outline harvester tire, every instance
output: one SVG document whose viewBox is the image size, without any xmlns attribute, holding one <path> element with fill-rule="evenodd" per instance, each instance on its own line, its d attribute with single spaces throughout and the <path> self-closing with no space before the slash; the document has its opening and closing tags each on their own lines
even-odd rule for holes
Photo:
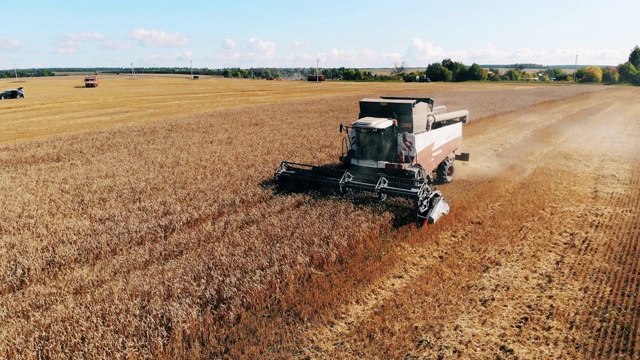
<svg viewBox="0 0 640 360">
<path fill-rule="evenodd" d="M 437 179 L 439 183 L 444 184 L 451 183 L 454 178 L 455 168 L 453 160 L 447 158 L 439 164 L 436 172 L 437 174 Z"/>
</svg>

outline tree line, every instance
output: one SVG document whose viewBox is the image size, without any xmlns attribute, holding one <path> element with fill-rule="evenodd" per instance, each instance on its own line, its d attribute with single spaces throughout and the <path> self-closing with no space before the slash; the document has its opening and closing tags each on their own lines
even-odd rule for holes
<svg viewBox="0 0 640 360">
<path fill-rule="evenodd" d="M 325 68 L 321 69 L 311 68 L 223 68 L 219 69 L 201 68 L 179 67 L 170 68 L 164 67 L 118 67 L 112 68 L 100 67 L 98 68 L 56 68 L 4 70 L 0 71 L 0 78 L 21 77 L 67 75 L 76 73 L 87 74 L 129 74 L 133 73 L 156 74 L 199 75 L 220 76 L 227 78 L 263 79 L 272 80 L 276 79 L 297 80 L 304 80 L 310 75 L 324 75 L 327 80 L 370 81 L 402 81 L 402 74 L 384 75 L 374 74 L 369 70 L 355 69 L 342 67 L 338 68 Z"/>
<path fill-rule="evenodd" d="M 471 81 L 514 81 L 527 80 L 550 81 L 571 81 L 583 83 L 601 83 L 610 84 L 623 83 L 640 85 L 640 48 L 636 45 L 629 55 L 628 61 L 615 67 L 605 67 L 593 66 L 577 68 L 573 74 L 567 73 L 562 68 L 547 67 L 537 64 L 518 64 L 484 67 L 474 62 L 471 66 L 448 59 L 429 64 L 424 71 L 406 72 L 404 63 L 394 68 L 389 75 L 374 74 L 371 70 L 345 67 L 316 69 L 317 68 L 223 68 L 219 69 L 180 67 L 168 68 L 164 67 L 104 68 L 59 68 L 0 70 L 0 78 L 43 76 L 50 76 L 74 73 L 117 74 L 139 73 L 154 74 L 207 75 L 231 78 L 261 79 L 276 80 L 280 79 L 293 80 L 302 80 L 311 75 L 324 75 L 327 80 L 364 81 L 414 81 L 458 82 Z M 539 69 L 535 72 L 525 71 L 532 68 Z M 500 68 L 506 69 L 502 74 Z"/>
<path fill-rule="evenodd" d="M 503 67 L 508 69 L 501 75 L 499 67 L 484 68 L 475 63 L 468 67 L 464 64 L 446 59 L 439 63 L 431 63 L 424 72 L 411 73 L 411 75 L 424 75 L 431 81 L 451 81 L 455 82 L 466 81 L 515 81 L 524 80 L 553 81 L 572 81 L 582 83 L 596 83 L 613 84 L 622 83 L 640 85 L 640 48 L 636 45 L 629 55 L 628 61 L 615 67 L 590 66 L 577 68 L 572 75 L 559 68 L 555 68 L 534 64 L 519 64 Z M 524 70 L 528 68 L 540 69 L 534 72 Z"/>
<path fill-rule="evenodd" d="M 640 85 L 640 48 L 636 45 L 629 55 L 628 61 L 619 65 L 616 69 L 618 74 L 609 74 L 603 73 L 603 82 L 605 75 L 609 79 L 613 81 L 633 84 L 634 85 Z"/>
<path fill-rule="evenodd" d="M 252 68 L 248 69 L 234 68 L 221 69 L 214 75 L 220 75 L 229 78 L 251 78 L 272 79 L 303 80 L 312 75 L 324 75 L 327 80 L 364 81 L 398 81 L 402 79 L 402 74 L 388 75 L 374 74 L 369 70 L 340 67 L 341 68 L 325 68 L 321 69 L 311 68 Z"/>
<path fill-rule="evenodd" d="M 14 70 L 4 70 L 0 71 L 0 78 L 12 78 L 17 77 L 21 78 L 24 77 L 37 77 L 48 76 L 52 76 L 55 74 L 49 69 L 16 69 Z"/>
<path fill-rule="evenodd" d="M 629 55 L 628 61 L 615 67 L 602 67 L 594 66 L 578 68 L 574 74 L 574 81 L 584 83 L 596 83 L 615 84 L 620 83 L 625 84 L 640 85 L 640 48 L 636 45 Z"/>
</svg>

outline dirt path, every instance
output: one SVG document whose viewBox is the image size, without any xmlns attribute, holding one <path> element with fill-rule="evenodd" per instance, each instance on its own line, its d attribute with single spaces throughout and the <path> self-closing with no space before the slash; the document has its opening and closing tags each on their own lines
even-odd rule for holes
<svg viewBox="0 0 640 360">
<path fill-rule="evenodd" d="M 465 134 L 465 150 L 472 154 L 472 162 L 459 166 L 457 182 L 442 188 L 452 205 L 452 214 L 436 226 L 416 234 L 401 251 L 403 261 L 340 310 L 340 316 L 325 323 L 308 325 L 300 354 L 314 358 L 580 358 L 637 356 L 639 336 L 637 329 L 638 250 L 637 241 L 640 236 L 640 153 L 639 90 L 620 88 L 597 94 L 580 95 L 568 101 L 546 104 L 468 125 Z"/>
</svg>

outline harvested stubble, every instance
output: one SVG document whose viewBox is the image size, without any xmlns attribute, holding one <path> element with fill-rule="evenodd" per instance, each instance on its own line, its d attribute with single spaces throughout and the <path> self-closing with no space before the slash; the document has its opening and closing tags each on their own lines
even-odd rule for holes
<svg viewBox="0 0 640 360">
<path fill-rule="evenodd" d="M 278 105 L 242 105 L 229 110 L 175 117 L 158 122 L 20 143 L 0 148 L 2 205 L 0 251 L 0 357 L 46 358 L 91 357 L 157 357 L 262 356 L 285 357 L 306 352 L 297 338 L 307 322 L 339 316 L 336 304 L 347 303 L 400 260 L 397 254 L 412 241 L 422 243 L 434 230 L 426 230 L 416 239 L 411 226 L 391 230 L 398 215 L 391 208 L 334 199 L 317 199 L 305 194 L 274 195 L 267 183 L 280 159 L 314 163 L 334 162 L 339 148 L 338 122 L 356 118 L 358 98 L 372 96 L 372 87 L 341 97 L 328 94 L 321 99 L 287 102 L 281 98 Z M 485 86 L 463 91 L 463 87 L 436 87 L 431 96 L 454 109 L 468 107 L 477 116 L 488 116 L 589 90 L 585 87 L 523 87 L 519 94 L 512 88 Z M 446 269 L 436 268 L 427 276 L 436 289 L 439 279 L 452 280 Z M 416 93 L 416 88 L 402 85 L 398 94 Z M 441 301 L 458 296 L 450 289 L 443 292 Z M 377 326 L 379 338 L 384 338 L 385 326 Z M 461 262 L 474 260 L 461 255 Z"/>
<path fill-rule="evenodd" d="M 310 129 L 319 126 L 315 121 L 340 117 L 318 104 L 278 112 L 284 118 L 297 121 L 275 121 L 266 127 L 259 122 L 265 119 L 264 108 L 254 107 L 207 116 L 181 118 L 164 124 L 90 133 L 4 148 L 3 160 L 2 261 L 2 351 L 5 356 L 75 357 L 84 354 L 117 354 L 160 355 L 171 349 L 181 354 L 191 345 L 180 342 L 194 326 L 202 338 L 204 323 L 233 324 L 248 309 L 267 303 L 290 290 L 286 287 L 308 268 L 323 269 L 359 247 L 364 239 L 388 227 L 390 214 L 375 216 L 370 207 L 357 207 L 347 202 L 332 200 L 315 201 L 306 195 L 275 196 L 270 189 L 260 185 L 271 177 L 277 163 L 272 160 L 296 151 L 306 155 L 306 161 L 328 162 L 333 159 L 327 134 L 330 121 L 324 121 L 319 130 L 292 137 L 293 125 Z M 282 141 L 275 148 L 271 139 Z"/>
</svg>

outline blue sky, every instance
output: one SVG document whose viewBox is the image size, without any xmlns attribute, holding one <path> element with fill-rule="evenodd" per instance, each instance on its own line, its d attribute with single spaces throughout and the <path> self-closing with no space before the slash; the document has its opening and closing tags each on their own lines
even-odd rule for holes
<svg viewBox="0 0 640 360">
<path fill-rule="evenodd" d="M 129 67 L 132 62 L 137 67 L 205 67 L 315 67 L 318 58 L 320 67 L 392 67 L 403 62 L 410 67 L 423 67 L 446 58 L 465 63 L 493 64 L 536 63 L 546 65 L 573 64 L 578 54 L 578 64 L 615 65 L 625 62 L 634 46 L 640 45 L 640 31 L 636 20 L 640 11 L 640 1 L 634 0 L 574 0 L 508 1 L 428 1 L 409 0 L 375 1 L 294 0 L 178 1 L 65 0 L 61 1 L 1 1 L 2 20 L 0 24 L 0 69 L 54 67 Z"/>
</svg>

